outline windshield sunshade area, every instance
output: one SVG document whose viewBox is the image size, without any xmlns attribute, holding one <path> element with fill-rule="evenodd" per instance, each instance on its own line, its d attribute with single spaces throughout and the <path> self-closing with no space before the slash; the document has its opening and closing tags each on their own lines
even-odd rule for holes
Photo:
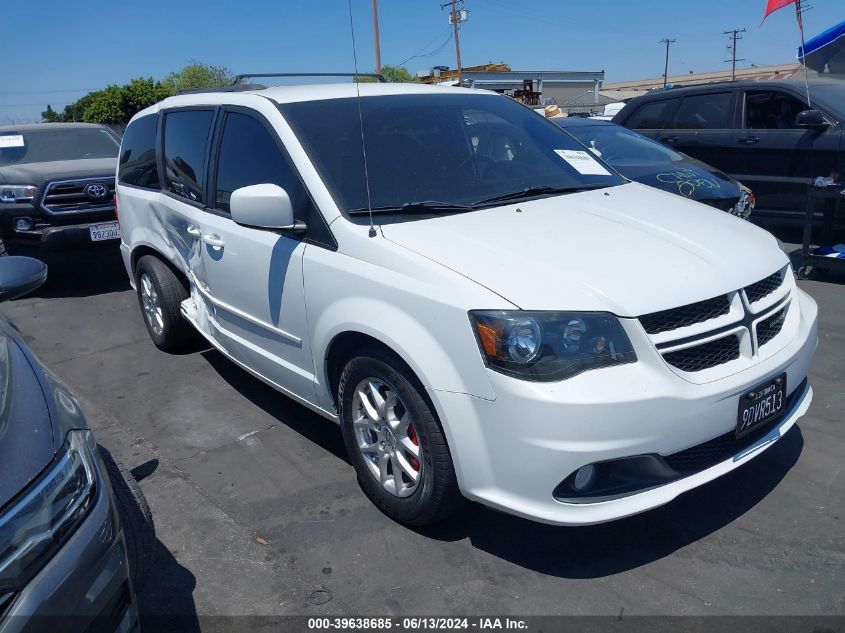
<svg viewBox="0 0 845 633">
<path fill-rule="evenodd" d="M 603 159 L 612 165 L 640 165 L 648 163 L 656 163 L 679 162 L 684 160 L 684 156 L 669 148 L 648 138 L 619 126 L 609 125 L 597 125 L 593 126 L 574 126 L 566 130 Z"/>
<path fill-rule="evenodd" d="M 522 105 L 506 97 L 488 94 L 436 94 L 392 95 L 360 98 L 360 109 L 356 98 L 290 103 L 279 106 L 344 214 L 368 208 L 362 143 L 361 120 L 363 125 L 372 208 L 383 211 L 393 209 L 438 212 L 458 212 L 474 208 L 498 197 L 525 192 L 527 198 L 622 184 L 623 180 L 562 130 Z M 437 205 L 419 205 L 426 201 L 436 201 Z"/>
<path fill-rule="evenodd" d="M 96 128 L 60 129 L 44 129 L 0 133 L 8 139 L 0 148 L 0 166 L 27 164 L 70 160 L 108 158 L 117 157 L 119 150 L 119 143 L 106 129 Z"/>
</svg>

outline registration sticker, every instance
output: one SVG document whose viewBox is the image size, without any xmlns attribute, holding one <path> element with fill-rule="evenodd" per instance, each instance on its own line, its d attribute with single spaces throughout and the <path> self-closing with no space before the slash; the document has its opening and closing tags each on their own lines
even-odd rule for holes
<svg viewBox="0 0 845 633">
<path fill-rule="evenodd" d="M 588 151 L 570 150 L 564 150 L 556 149 L 555 152 L 558 155 L 582 175 L 611 175 Z"/>
<path fill-rule="evenodd" d="M 24 147 L 25 144 L 23 135 L 17 134 L 12 134 L 10 135 L 0 135 L 0 149 L 7 148 L 11 148 Z"/>
</svg>

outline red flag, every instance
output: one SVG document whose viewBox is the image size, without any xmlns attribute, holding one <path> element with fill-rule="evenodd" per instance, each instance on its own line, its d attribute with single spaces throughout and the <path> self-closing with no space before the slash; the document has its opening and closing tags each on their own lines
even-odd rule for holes
<svg viewBox="0 0 845 633">
<path fill-rule="evenodd" d="M 787 6 L 796 2 L 796 0 L 768 0 L 766 10 L 763 21 L 772 13 Z"/>
</svg>

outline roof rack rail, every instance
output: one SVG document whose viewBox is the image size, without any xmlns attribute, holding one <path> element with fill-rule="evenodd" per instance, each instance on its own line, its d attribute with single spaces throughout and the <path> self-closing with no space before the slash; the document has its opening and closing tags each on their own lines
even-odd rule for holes
<svg viewBox="0 0 845 633">
<path fill-rule="evenodd" d="M 377 79 L 379 83 L 385 83 L 386 80 L 382 74 L 374 73 L 334 73 L 319 72 L 315 73 L 258 73 L 240 74 L 235 77 L 233 81 L 232 86 L 240 85 L 243 80 L 259 77 L 263 78 L 270 77 L 363 77 L 369 77 Z"/>
<path fill-rule="evenodd" d="M 267 88 L 267 86 L 260 84 L 242 84 L 238 83 L 225 86 L 208 88 L 185 89 L 176 91 L 178 95 L 187 94 L 193 94 L 215 92 L 238 92 L 256 90 L 262 90 Z"/>
</svg>

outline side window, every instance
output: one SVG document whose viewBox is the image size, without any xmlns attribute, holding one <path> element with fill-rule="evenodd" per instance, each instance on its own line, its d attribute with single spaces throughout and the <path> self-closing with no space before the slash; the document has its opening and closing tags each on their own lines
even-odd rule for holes
<svg viewBox="0 0 845 633">
<path fill-rule="evenodd" d="M 205 164 L 206 150 L 214 111 L 206 110 L 186 110 L 166 113 L 164 121 L 164 148 L 166 187 L 168 191 L 194 202 L 204 202 L 205 173 Z"/>
<path fill-rule="evenodd" d="M 152 114 L 140 118 L 131 123 L 126 130 L 122 140 L 119 162 L 118 177 L 120 183 L 153 189 L 160 189 L 160 184 L 158 174 L 158 166 L 156 158 L 156 137 L 157 115 Z"/>
<path fill-rule="evenodd" d="M 647 103 L 639 107 L 626 122 L 625 126 L 632 129 L 663 129 L 669 125 L 671 121 L 670 118 L 677 106 L 679 99 L 667 99 L 663 100 Z"/>
<path fill-rule="evenodd" d="M 795 122 L 798 113 L 807 109 L 805 102 L 789 94 L 780 91 L 761 90 L 745 92 L 745 104 L 744 125 L 746 129 L 796 129 Z"/>
<path fill-rule="evenodd" d="M 675 129 L 728 129 L 732 127 L 730 119 L 731 92 L 712 93 L 685 97 L 675 117 Z"/>
<path fill-rule="evenodd" d="M 241 187 L 266 183 L 275 184 L 284 189 L 290 197 L 296 219 L 305 219 L 309 200 L 293 168 L 279 147 L 274 137 L 263 124 L 251 116 L 236 112 L 229 112 L 226 116 L 219 151 L 216 180 L 216 208 L 225 212 L 230 212 L 229 202 L 232 192 Z"/>
</svg>

